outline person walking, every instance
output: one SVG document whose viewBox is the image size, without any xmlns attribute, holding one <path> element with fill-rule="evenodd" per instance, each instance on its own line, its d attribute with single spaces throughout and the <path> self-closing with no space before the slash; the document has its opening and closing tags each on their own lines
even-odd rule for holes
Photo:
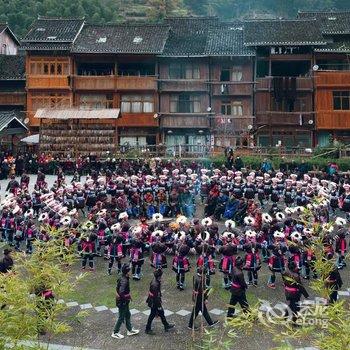
<svg viewBox="0 0 350 350">
<path fill-rule="evenodd" d="M 300 310 L 300 302 L 302 294 L 306 298 L 310 297 L 305 288 L 302 284 L 300 275 L 294 271 L 298 270 L 297 269 L 297 264 L 293 261 L 288 262 L 288 270 L 283 273 L 282 275 L 284 286 L 286 299 L 289 303 L 289 310 L 286 310 L 286 317 L 291 316 L 292 321 L 294 325 L 296 324 L 299 310 Z M 291 311 L 292 315 L 289 315 L 289 311 Z"/>
<path fill-rule="evenodd" d="M 129 309 L 129 305 L 131 300 L 129 278 L 130 268 L 128 264 L 124 264 L 122 267 L 122 277 L 118 280 L 116 290 L 116 305 L 119 310 L 119 316 L 114 328 L 114 330 L 111 336 L 117 339 L 122 339 L 125 337 L 120 332 L 121 325 L 125 322 L 127 330 L 127 335 L 130 336 L 138 334 L 139 330 L 133 328 L 131 324 L 131 314 Z"/>
<path fill-rule="evenodd" d="M 154 278 L 150 284 L 149 293 L 148 297 L 146 301 L 151 310 L 148 319 L 145 332 L 146 334 L 153 335 L 154 333 L 151 327 L 153 319 L 157 316 L 159 316 L 163 324 L 165 331 L 167 331 L 175 327 L 175 325 L 169 323 L 166 319 L 164 314 L 164 310 L 162 306 L 161 283 L 161 278 L 163 273 L 161 269 L 154 270 Z"/>
<path fill-rule="evenodd" d="M 194 305 L 189 321 L 188 328 L 192 330 L 196 330 L 199 328 L 194 327 L 194 321 L 198 315 L 199 312 L 201 311 L 202 314 L 210 327 L 211 327 L 219 323 L 219 320 L 213 321 L 208 312 L 206 304 L 208 299 L 208 293 L 209 289 L 206 286 L 206 273 L 205 268 L 201 267 L 197 267 L 197 274 L 194 280 L 193 292 L 192 297 Z"/>
<path fill-rule="evenodd" d="M 244 313 L 249 311 L 249 305 L 246 296 L 246 290 L 248 287 L 245 281 L 243 271 L 244 260 L 240 257 L 237 257 L 236 261 L 236 265 L 233 269 L 232 272 L 231 295 L 231 297 L 227 314 L 227 317 L 233 317 L 235 312 L 235 304 L 239 303 Z"/>
</svg>

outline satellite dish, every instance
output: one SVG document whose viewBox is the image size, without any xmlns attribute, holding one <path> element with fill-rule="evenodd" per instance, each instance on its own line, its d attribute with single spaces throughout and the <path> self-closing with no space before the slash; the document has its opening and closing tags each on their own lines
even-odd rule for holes
<svg viewBox="0 0 350 350">
<path fill-rule="evenodd" d="M 312 125 L 314 122 L 311 118 L 308 122 L 309 125 Z"/>
<path fill-rule="evenodd" d="M 314 70 L 312 71 L 318 71 L 319 67 L 318 65 L 314 65 L 312 69 Z"/>
<path fill-rule="evenodd" d="M 153 116 L 154 119 L 157 119 L 158 117 L 158 113 L 155 113 Z"/>
<path fill-rule="evenodd" d="M 29 118 L 25 118 L 24 120 L 24 124 L 29 124 L 29 120 L 30 122 Z"/>
<path fill-rule="evenodd" d="M 208 113 L 209 112 L 212 110 L 210 106 L 207 108 Z"/>
<path fill-rule="evenodd" d="M 253 126 L 251 124 L 247 126 L 248 131 L 249 130 L 252 130 Z"/>
</svg>

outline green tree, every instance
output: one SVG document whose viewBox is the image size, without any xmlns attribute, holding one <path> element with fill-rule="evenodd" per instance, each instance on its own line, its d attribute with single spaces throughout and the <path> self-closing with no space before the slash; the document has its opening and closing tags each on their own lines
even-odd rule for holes
<svg viewBox="0 0 350 350">
<path fill-rule="evenodd" d="M 50 232 L 51 239 L 47 242 L 35 241 L 33 254 L 29 256 L 19 253 L 15 255 L 15 265 L 13 270 L 7 274 L 0 274 L 0 284 L 1 288 L 0 299 L 0 348 L 4 349 L 6 344 L 13 344 L 13 349 L 21 349 L 21 341 L 27 340 L 37 341 L 40 332 L 45 331 L 50 335 L 55 335 L 67 332 L 71 329 L 60 317 L 66 308 L 65 304 L 57 303 L 57 300 L 63 298 L 74 289 L 79 278 L 74 280 L 70 268 L 76 259 L 74 246 L 67 248 L 64 244 L 64 230 L 55 230 Z M 42 295 L 43 290 L 51 290 L 55 299 L 45 299 Z M 79 313 L 76 317 L 81 317 L 84 313 Z"/>
</svg>

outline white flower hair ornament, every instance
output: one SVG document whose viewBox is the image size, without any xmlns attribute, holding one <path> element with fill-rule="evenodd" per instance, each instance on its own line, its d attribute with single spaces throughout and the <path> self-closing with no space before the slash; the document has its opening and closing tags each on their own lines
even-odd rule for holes
<svg viewBox="0 0 350 350">
<path fill-rule="evenodd" d="M 164 233 L 162 230 L 155 230 L 152 234 L 151 233 L 152 237 L 163 237 Z"/>
<path fill-rule="evenodd" d="M 111 226 L 111 230 L 114 232 L 117 232 L 121 230 L 121 226 L 120 223 L 116 223 Z"/>
<path fill-rule="evenodd" d="M 85 222 L 82 226 L 82 229 L 88 231 L 89 231 L 93 230 L 95 226 L 93 222 L 89 221 Z"/>
<path fill-rule="evenodd" d="M 133 228 L 132 231 L 133 235 L 137 235 L 141 234 L 143 229 L 142 228 L 141 226 L 137 226 Z"/>
<path fill-rule="evenodd" d="M 302 240 L 302 235 L 299 233 L 301 232 L 295 231 L 293 232 L 292 232 L 290 236 L 292 241 L 297 242 L 301 242 Z"/>
<path fill-rule="evenodd" d="M 245 232 L 245 236 L 249 239 L 252 239 L 256 237 L 257 233 L 253 230 L 248 230 Z"/>
<path fill-rule="evenodd" d="M 283 232 L 279 231 L 275 231 L 274 235 L 273 233 L 274 238 L 283 239 L 285 238 L 285 234 Z"/>
<path fill-rule="evenodd" d="M 49 217 L 48 213 L 46 212 L 42 213 L 41 213 L 38 219 L 39 222 L 43 222 L 47 220 Z"/>
<path fill-rule="evenodd" d="M 213 223 L 211 218 L 207 217 L 203 219 L 202 218 L 201 224 L 206 227 L 208 227 L 212 225 L 212 223 Z"/>
<path fill-rule="evenodd" d="M 24 215 L 25 217 L 26 218 L 33 217 L 34 213 L 34 210 L 31 208 L 27 210 Z"/>
<path fill-rule="evenodd" d="M 64 226 L 69 226 L 71 222 L 71 217 L 69 216 L 65 216 L 60 219 L 60 224 Z"/>
<path fill-rule="evenodd" d="M 176 219 L 176 223 L 181 224 L 186 224 L 187 222 L 187 217 L 182 215 L 178 216 Z"/>
<path fill-rule="evenodd" d="M 128 219 L 129 217 L 127 212 L 121 212 L 118 217 L 119 221 L 120 220 Z"/>
<path fill-rule="evenodd" d="M 279 221 L 281 221 L 285 220 L 285 214 L 282 212 L 278 212 L 275 214 L 275 218 Z"/>
<path fill-rule="evenodd" d="M 299 214 L 300 214 L 305 211 L 305 207 L 301 206 L 298 206 L 294 208 L 294 213 Z"/>
<path fill-rule="evenodd" d="M 255 223 L 255 219 L 253 218 L 254 217 L 248 216 L 244 218 L 244 221 L 245 225 L 249 226 L 253 226 Z"/>
<path fill-rule="evenodd" d="M 285 209 L 285 213 L 288 215 L 290 215 L 294 213 L 294 209 L 289 207 L 286 207 Z"/>
<path fill-rule="evenodd" d="M 152 215 L 152 220 L 156 222 L 159 222 L 163 220 L 163 215 L 159 213 L 156 213 Z"/>
<path fill-rule="evenodd" d="M 343 226 L 347 224 L 347 220 L 343 218 L 339 217 L 337 217 L 335 221 L 335 224 L 339 226 Z"/>
<path fill-rule="evenodd" d="M 231 228 L 232 229 L 236 227 L 236 225 L 234 221 L 235 220 L 226 220 L 225 223 L 225 227 L 229 229 Z"/>
<path fill-rule="evenodd" d="M 235 238 L 235 234 L 231 232 L 224 232 L 222 236 L 224 238 L 228 240 L 230 240 L 234 238 Z"/>
<path fill-rule="evenodd" d="M 265 223 L 271 223 L 273 219 L 268 213 L 263 213 L 262 216 L 262 221 Z"/>
</svg>

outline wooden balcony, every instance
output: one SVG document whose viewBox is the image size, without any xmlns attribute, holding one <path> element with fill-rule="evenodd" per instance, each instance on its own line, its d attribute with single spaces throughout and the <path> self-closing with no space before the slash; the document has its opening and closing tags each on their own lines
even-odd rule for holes
<svg viewBox="0 0 350 350">
<path fill-rule="evenodd" d="M 214 120 L 212 124 L 213 126 L 213 130 L 218 134 L 226 134 L 231 135 L 235 134 L 240 134 L 243 132 L 247 132 L 253 128 L 254 122 L 255 117 L 251 116 L 233 116 L 221 115 L 217 115 L 212 119 Z"/>
<path fill-rule="evenodd" d="M 349 89 L 350 87 L 350 72 L 348 71 L 333 71 L 329 72 L 316 72 L 315 75 L 315 87 L 318 88 L 345 88 Z"/>
<path fill-rule="evenodd" d="M 121 118 L 120 116 L 117 120 L 117 126 L 120 127 L 158 127 L 159 125 L 159 120 L 158 118 L 154 118 L 154 113 L 148 114 L 150 113 L 141 113 L 137 114 L 129 113 L 122 113 Z"/>
<path fill-rule="evenodd" d="M 297 77 L 296 80 L 296 90 L 299 91 L 312 91 L 313 89 L 313 81 L 311 77 L 309 77 L 303 78 Z M 264 78 L 257 78 L 256 81 L 256 89 L 258 90 L 262 90 L 273 91 L 273 77 L 268 77 Z"/>
<path fill-rule="evenodd" d="M 113 90 L 113 92 L 116 88 L 116 77 L 114 76 L 108 75 L 110 76 L 74 76 L 73 82 L 74 84 L 74 89 L 77 90 Z"/>
<path fill-rule="evenodd" d="M 157 82 L 156 77 L 152 76 L 118 76 L 117 79 L 117 90 L 157 90 Z"/>
<path fill-rule="evenodd" d="M 25 92 L 0 92 L 0 105 L 11 105 L 18 106 L 25 105 L 26 103 L 26 96 Z"/>
<path fill-rule="evenodd" d="M 244 96 L 251 96 L 253 92 L 253 83 L 249 82 L 209 82 L 212 86 L 212 94 L 215 96 L 229 96 L 233 95 Z"/>
<path fill-rule="evenodd" d="M 210 128 L 210 117 L 207 115 L 199 115 L 188 113 L 190 114 L 175 113 L 170 114 L 162 114 L 160 121 L 161 128 Z"/>
<path fill-rule="evenodd" d="M 256 125 L 260 126 L 264 125 L 273 126 L 302 126 L 310 128 L 314 128 L 314 113 L 310 112 L 285 112 L 267 111 L 263 112 L 257 113 L 256 118 Z"/>
<path fill-rule="evenodd" d="M 317 130 L 322 129 L 329 129 L 327 130 L 334 129 L 341 130 L 350 129 L 350 112 L 348 111 L 319 111 L 321 112 L 317 112 L 316 119 L 316 128 Z"/>
<path fill-rule="evenodd" d="M 202 91 L 204 92 L 208 91 L 208 86 L 206 81 L 205 80 L 201 80 L 195 79 L 196 80 L 184 79 L 169 79 L 167 80 L 159 80 L 160 82 L 160 86 L 159 88 L 160 92 L 194 92 Z"/>
<path fill-rule="evenodd" d="M 27 78 L 27 88 L 30 89 L 70 89 L 69 77 L 67 76 L 63 76 L 37 75 L 29 75 Z"/>
</svg>

